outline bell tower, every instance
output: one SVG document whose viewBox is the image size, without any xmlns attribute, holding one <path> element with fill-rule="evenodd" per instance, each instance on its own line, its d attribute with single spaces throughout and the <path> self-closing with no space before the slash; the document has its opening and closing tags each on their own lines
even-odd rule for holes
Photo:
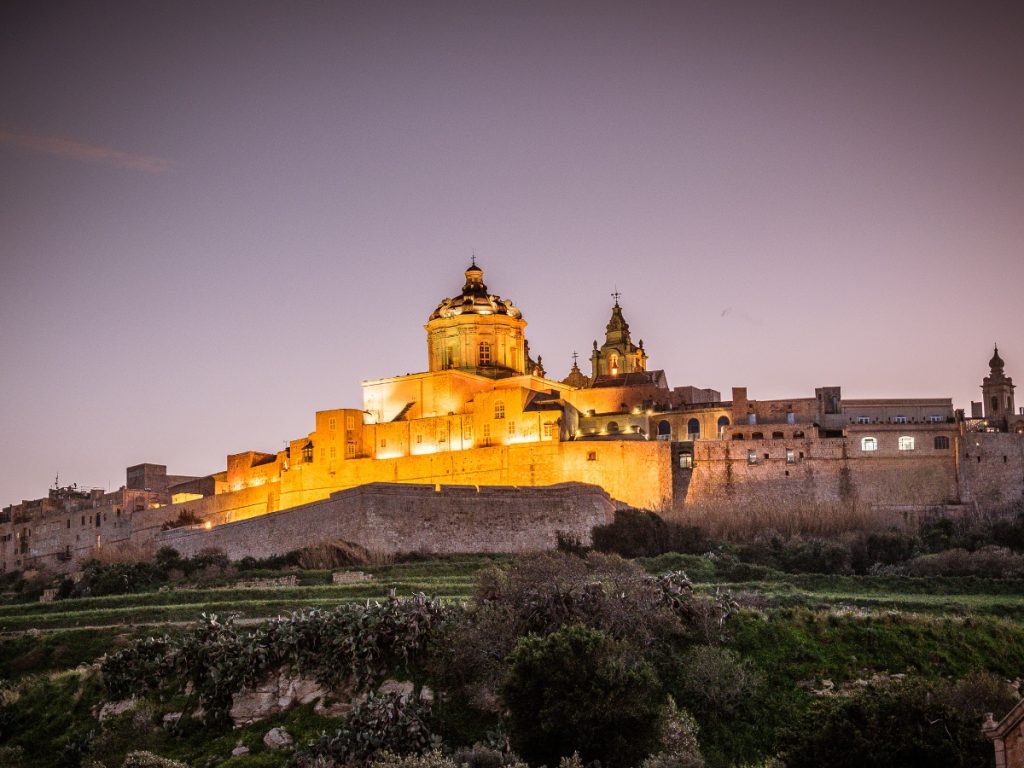
<svg viewBox="0 0 1024 768">
<path fill-rule="evenodd" d="M 997 346 L 995 346 L 993 357 L 989 360 L 990 374 L 984 378 L 982 386 L 985 418 L 997 425 L 1005 426 L 1007 419 L 1014 415 L 1014 385 L 1010 377 L 1005 376 L 1004 369 L 1004 362 L 999 355 Z"/>
<path fill-rule="evenodd" d="M 599 348 L 595 339 L 591 356 L 592 370 L 592 380 L 608 376 L 614 377 L 645 370 L 647 358 L 642 339 L 637 346 L 631 342 L 629 325 L 625 320 L 618 300 L 622 294 L 616 291 L 611 294 L 614 300 L 611 317 L 606 327 L 606 339 L 604 344 Z"/>
</svg>

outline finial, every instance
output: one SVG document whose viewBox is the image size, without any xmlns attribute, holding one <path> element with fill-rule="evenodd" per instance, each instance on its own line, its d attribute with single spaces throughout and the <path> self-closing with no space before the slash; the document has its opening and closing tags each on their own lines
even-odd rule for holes
<svg viewBox="0 0 1024 768">
<path fill-rule="evenodd" d="M 614 291 L 613 291 L 611 295 L 613 298 L 615 302 L 615 306 L 618 306 L 618 301 L 621 296 L 621 293 L 617 290 L 617 286 Z"/>
<path fill-rule="evenodd" d="M 571 356 L 572 356 L 573 362 L 573 366 L 576 367 L 578 358 L 578 353 L 574 350 Z"/>
<path fill-rule="evenodd" d="M 475 251 L 473 251 L 471 257 L 471 265 L 472 267 L 476 267 L 475 255 Z"/>
</svg>

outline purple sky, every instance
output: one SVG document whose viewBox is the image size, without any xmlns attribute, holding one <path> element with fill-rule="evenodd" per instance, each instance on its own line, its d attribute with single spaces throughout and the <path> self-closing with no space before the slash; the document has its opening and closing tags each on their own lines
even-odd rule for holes
<svg viewBox="0 0 1024 768">
<path fill-rule="evenodd" d="M 201 2 L 45 3 L 29 0 L 0 7 L 0 505 L 43 495 L 58 471 L 63 482 L 118 488 L 126 465 L 151 460 L 188 475 L 222 470 L 227 452 L 273 450 L 312 429 L 315 409 L 360 405 L 359 380 L 422 370 L 426 365 L 424 322 L 440 298 L 456 292 L 474 250 L 491 289 L 522 307 L 532 348 L 556 379 L 603 332 L 616 285 L 630 326 L 673 386 L 749 387 L 751 398 L 811 396 L 815 386 L 841 384 L 845 396 L 952 396 L 959 407 L 970 407 L 996 340 L 1011 374 L 1024 383 L 1024 43 L 1024 7 L 1019 3 L 772 2 L 314 3 Z"/>
</svg>

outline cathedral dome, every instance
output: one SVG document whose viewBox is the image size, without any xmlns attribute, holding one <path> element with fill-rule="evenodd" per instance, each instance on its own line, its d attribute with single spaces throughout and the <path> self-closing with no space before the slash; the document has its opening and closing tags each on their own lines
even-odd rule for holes
<svg viewBox="0 0 1024 768">
<path fill-rule="evenodd" d="M 427 322 L 441 318 L 451 318 L 466 314 L 489 315 L 503 315 L 518 319 L 522 317 L 521 311 L 511 301 L 489 293 L 483 281 L 483 271 L 476 263 L 474 258 L 470 266 L 465 272 L 466 281 L 462 289 L 461 295 L 443 299 L 429 317 Z"/>
</svg>

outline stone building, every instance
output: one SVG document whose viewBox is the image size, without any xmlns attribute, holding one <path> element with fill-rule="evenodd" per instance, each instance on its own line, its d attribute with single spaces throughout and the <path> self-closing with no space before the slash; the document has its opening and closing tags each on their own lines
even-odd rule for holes
<svg viewBox="0 0 1024 768">
<path fill-rule="evenodd" d="M 541 360 L 531 358 L 523 313 L 512 301 L 490 293 L 475 258 L 465 273 L 461 291 L 440 301 L 426 321 L 427 365 L 423 372 L 362 382 L 362 405 L 315 412 L 312 429 L 276 452 L 248 451 L 227 456 L 225 468 L 204 477 L 167 476 L 165 467 L 145 463 L 128 469 L 126 486 L 113 493 L 56 488 L 47 498 L 6 507 L 0 514 L 0 564 L 6 570 L 36 564 L 66 568 L 111 542 L 150 546 L 168 525 L 200 525 L 202 530 L 322 502 L 340 492 L 372 484 L 443 486 L 562 488 L 551 496 L 565 501 L 567 482 L 599 487 L 614 503 L 665 512 L 684 507 L 723 503 L 937 506 L 996 507 L 1019 501 L 1024 493 L 1024 416 L 1014 412 L 1013 386 L 997 350 L 982 385 L 984 411 L 965 418 L 947 398 L 846 400 L 839 386 L 821 386 L 804 396 L 778 400 L 751 399 L 746 387 L 734 387 L 727 402 L 715 390 L 693 386 L 670 387 L 665 371 L 650 368 L 642 340 L 635 344 L 617 292 L 601 345 L 594 340 L 589 377 L 574 363 L 568 378 L 548 379 Z M 534 495 L 523 522 L 537 511 Z M 509 512 L 500 519 L 509 526 L 516 514 Z"/>
</svg>

